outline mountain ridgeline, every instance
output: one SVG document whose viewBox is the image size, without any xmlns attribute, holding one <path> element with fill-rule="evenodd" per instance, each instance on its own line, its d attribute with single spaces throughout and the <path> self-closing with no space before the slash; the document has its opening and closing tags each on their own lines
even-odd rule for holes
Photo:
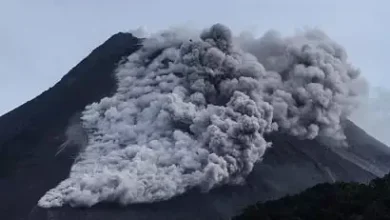
<svg viewBox="0 0 390 220">
<path fill-rule="evenodd" d="M 389 172 L 390 162 L 390 151 L 387 146 L 374 139 L 350 121 L 343 121 L 342 125 L 349 147 L 331 147 L 316 139 L 302 139 L 285 132 L 273 132 L 263 135 L 267 142 L 272 142 L 272 146 L 266 150 L 262 161 L 254 164 L 253 169 L 247 177 L 245 184 L 239 185 L 226 184 L 212 189 L 206 194 L 195 188 L 189 190 L 168 200 L 122 206 L 104 201 L 89 208 L 73 208 L 67 204 L 56 208 L 43 208 L 36 205 L 43 195 L 69 176 L 71 167 L 79 152 L 79 148 L 69 147 L 56 155 L 58 149 L 66 140 L 65 133 L 71 120 L 78 117 L 87 105 L 114 94 L 118 87 L 114 72 L 123 59 L 136 52 L 143 42 L 128 33 L 120 33 L 113 36 L 95 50 L 68 73 L 54 86 L 37 97 L 12 111 L 0 117 L 0 219 L 59 220 L 92 219 L 97 220 L 113 219 L 117 220 L 126 219 L 228 219 L 239 214 L 247 206 L 257 202 L 277 199 L 289 194 L 294 194 L 320 183 L 333 183 L 339 181 L 366 183 Z"/>
<path fill-rule="evenodd" d="M 67 151 L 55 157 L 58 147 L 64 142 L 66 128 L 71 118 L 78 114 L 84 108 L 87 103 L 95 102 L 108 95 L 116 88 L 115 78 L 112 74 L 121 58 L 130 54 L 139 48 L 139 41 L 130 34 L 118 33 L 110 38 L 102 45 L 97 48 L 67 74 L 54 86 L 37 97 L 12 111 L 0 117 L 0 182 L 1 186 L 0 193 L 3 198 L 0 203 L 0 219 L 25 219 L 45 191 L 57 184 L 60 179 L 66 178 L 77 152 Z"/>
</svg>

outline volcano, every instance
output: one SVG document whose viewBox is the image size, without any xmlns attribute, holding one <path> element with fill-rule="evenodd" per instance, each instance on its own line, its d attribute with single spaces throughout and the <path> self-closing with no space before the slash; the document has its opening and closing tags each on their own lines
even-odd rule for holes
<svg viewBox="0 0 390 220">
<path fill-rule="evenodd" d="M 55 85 L 31 101 L 0 117 L 0 219 L 58 220 L 89 219 L 136 219 L 228 219 L 237 214 L 245 207 L 259 201 L 276 199 L 288 194 L 294 194 L 322 182 L 350 181 L 366 183 L 374 178 L 383 176 L 390 171 L 390 149 L 366 133 L 349 120 L 343 120 L 341 125 L 349 147 L 335 147 L 317 138 L 305 139 L 287 132 L 277 131 L 264 134 L 264 139 L 272 143 L 272 147 L 268 147 L 260 161 L 256 163 L 243 184 L 222 184 L 212 188 L 206 193 L 194 187 L 168 199 L 149 202 L 140 202 L 132 204 L 120 205 L 114 201 L 104 200 L 90 207 L 72 207 L 67 203 L 54 207 L 43 207 L 38 205 L 38 201 L 49 191 L 68 178 L 71 168 L 81 151 L 86 150 L 77 143 L 68 140 L 67 133 L 70 126 L 78 123 L 86 106 L 113 95 L 118 88 L 115 70 L 124 63 L 126 58 L 142 48 L 143 40 L 135 37 L 129 33 L 117 33 L 93 51 L 67 74 Z M 68 146 L 59 152 L 58 148 L 66 142 Z"/>
</svg>

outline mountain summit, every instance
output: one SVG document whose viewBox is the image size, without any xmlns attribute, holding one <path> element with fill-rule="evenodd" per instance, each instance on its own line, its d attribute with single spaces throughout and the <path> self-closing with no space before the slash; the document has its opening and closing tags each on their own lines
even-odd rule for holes
<svg viewBox="0 0 390 220">
<path fill-rule="evenodd" d="M 312 32 L 285 40 L 271 33 L 259 39 L 242 40 L 238 49 L 228 29 L 220 25 L 216 25 L 198 36 L 164 33 L 159 37 L 144 40 L 127 33 L 117 33 L 96 49 L 51 88 L 39 96 L 0 118 L 0 149 L 1 219 L 67 219 L 229 219 L 247 205 L 296 193 L 321 182 L 350 181 L 365 182 L 388 173 L 390 165 L 390 150 L 344 117 L 355 104 L 348 99 L 358 92 L 348 85 L 359 75 L 346 62 L 346 56 L 338 46 L 321 33 Z M 337 76 L 331 70 L 335 70 L 345 75 Z M 74 208 L 70 206 L 86 206 L 91 208 Z"/>
</svg>

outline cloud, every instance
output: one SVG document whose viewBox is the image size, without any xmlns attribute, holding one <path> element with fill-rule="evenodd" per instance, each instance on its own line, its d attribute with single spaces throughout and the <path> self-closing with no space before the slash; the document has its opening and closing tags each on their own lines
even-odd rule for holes
<svg viewBox="0 0 390 220">
<path fill-rule="evenodd" d="M 44 195 L 38 203 L 43 207 L 55 207 L 67 204 L 74 206 L 90 206 L 103 201 L 117 202 L 123 205 L 167 200 L 192 188 L 198 188 L 204 192 L 224 184 L 243 184 L 256 163 L 260 162 L 266 150 L 272 145 L 264 139 L 264 134 L 278 130 L 302 138 L 330 137 L 344 144 L 345 138 L 340 122 L 347 117 L 355 107 L 361 90 L 359 84 L 359 72 L 348 63 L 345 50 L 318 30 L 308 30 L 286 39 L 273 30 L 257 40 L 249 35 L 233 36 L 231 30 L 219 23 L 201 32 L 179 28 L 152 34 L 145 40 L 141 49 L 128 57 L 126 62 L 117 69 L 118 88 L 114 96 L 103 99 L 86 107 L 81 117 L 88 136 L 88 144 L 72 166 L 69 177 Z"/>
</svg>

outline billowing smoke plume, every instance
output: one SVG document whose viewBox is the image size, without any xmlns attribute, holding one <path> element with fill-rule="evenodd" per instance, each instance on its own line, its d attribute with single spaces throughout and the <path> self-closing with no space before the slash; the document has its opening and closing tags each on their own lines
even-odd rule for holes
<svg viewBox="0 0 390 220">
<path fill-rule="evenodd" d="M 330 137 L 342 141 L 346 140 L 339 122 L 350 114 L 357 106 L 357 96 L 362 92 L 366 92 L 365 81 L 359 77 L 360 72 L 347 63 L 347 55 L 343 48 L 327 37 L 324 33 L 317 30 L 312 30 L 290 38 L 284 39 L 275 32 L 269 32 L 260 39 L 251 39 L 246 38 L 242 46 L 244 50 L 256 56 L 258 60 L 268 72 L 268 77 L 276 80 L 267 80 L 266 87 L 266 95 L 264 99 L 274 107 L 274 119 L 282 129 L 294 135 L 311 139 L 319 135 Z"/>
<path fill-rule="evenodd" d="M 319 31 L 309 31 L 290 38 L 283 38 L 272 32 L 259 39 L 234 37 L 227 27 L 217 24 L 197 35 L 193 35 L 188 32 L 167 31 L 155 35 L 145 40 L 142 48 L 128 57 L 127 62 L 117 69 L 118 87 L 116 94 L 86 107 L 82 119 L 89 136 L 88 145 L 75 162 L 68 178 L 41 198 L 39 205 L 43 207 L 54 207 L 69 204 L 75 206 L 91 206 L 102 201 L 112 201 L 124 204 L 161 201 L 183 193 L 192 187 L 206 191 L 223 184 L 242 184 L 256 163 L 260 161 L 270 144 L 263 138 L 264 134 L 278 130 L 303 138 L 314 138 L 318 135 L 332 137 L 339 141 L 346 140 L 339 122 L 357 105 L 354 98 L 358 93 L 356 82 L 360 73 L 349 65 L 343 49 Z"/>
</svg>

